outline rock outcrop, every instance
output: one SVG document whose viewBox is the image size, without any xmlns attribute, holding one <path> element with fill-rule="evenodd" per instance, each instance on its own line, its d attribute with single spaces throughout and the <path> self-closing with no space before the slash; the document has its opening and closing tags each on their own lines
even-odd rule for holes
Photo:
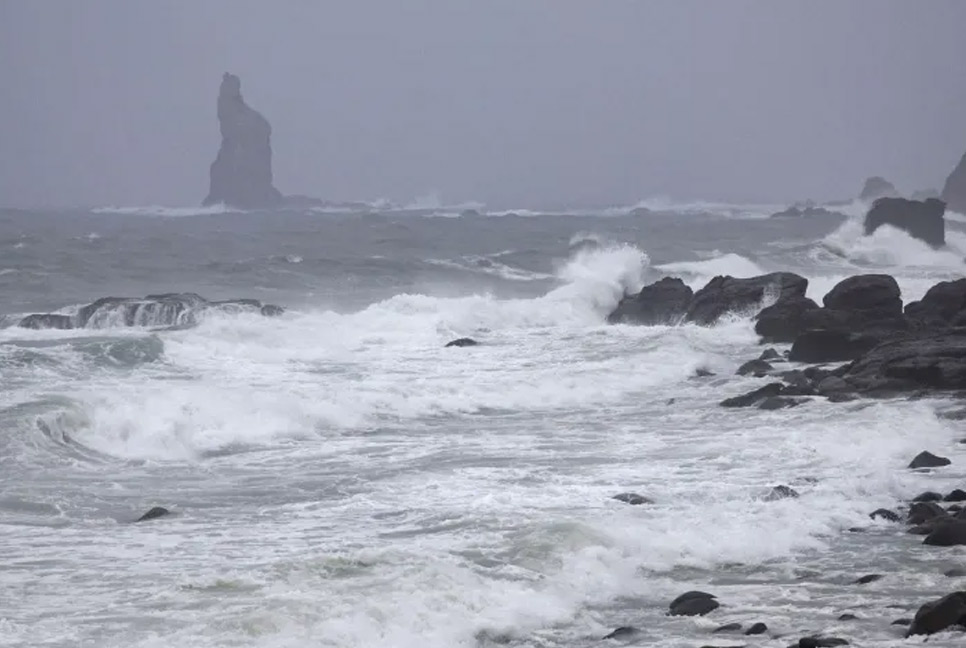
<svg viewBox="0 0 966 648">
<path fill-rule="evenodd" d="M 266 208 L 282 204 L 282 194 L 273 186 L 271 138 L 271 128 L 269 122 L 259 113 L 246 104 L 241 94 L 239 77 L 226 72 L 223 76 L 217 102 L 217 112 L 222 140 L 217 156 L 210 168 L 210 191 L 203 204 L 208 205 L 220 203 L 244 209 Z"/>
<path fill-rule="evenodd" d="M 966 214 L 966 154 L 964 154 L 959 163 L 947 178 L 941 195 L 941 199 L 946 202 L 949 209 L 962 214 Z"/>
<path fill-rule="evenodd" d="M 685 315 L 686 321 L 704 325 L 714 324 L 727 313 L 740 313 L 758 307 L 766 297 L 772 298 L 776 303 L 786 299 L 804 297 L 808 282 L 804 277 L 788 272 L 777 272 L 750 278 L 741 279 L 728 276 L 717 276 L 693 296 Z"/>
<path fill-rule="evenodd" d="M 678 324 L 683 318 L 693 295 L 692 289 L 679 278 L 664 278 L 643 288 L 638 294 L 625 297 L 607 319 L 611 323 L 629 323 L 645 325 L 665 325 Z"/>
<path fill-rule="evenodd" d="M 74 315 L 52 314 L 32 314 L 21 319 L 17 326 L 36 329 L 48 328 L 63 329 L 98 329 L 118 327 L 184 327 L 196 325 L 204 313 L 211 311 L 233 314 L 250 313 L 270 317 L 281 315 L 285 311 L 282 307 L 250 299 L 240 299 L 217 301 L 209 301 L 195 293 L 166 293 L 150 295 L 143 298 L 105 297 L 79 308 Z"/>
<path fill-rule="evenodd" d="M 865 217 L 864 226 L 865 234 L 869 235 L 883 225 L 888 225 L 901 229 L 934 247 L 942 247 L 945 243 L 945 223 L 944 216 L 946 205 L 942 200 L 928 199 L 924 201 L 917 201 L 900 198 L 883 198 L 876 201 Z"/>
<path fill-rule="evenodd" d="M 898 197 L 899 193 L 892 183 L 881 177 L 875 176 L 865 180 L 864 184 L 858 199 L 865 201 L 873 201 L 885 197 Z"/>
<path fill-rule="evenodd" d="M 905 308 L 905 316 L 921 327 L 956 326 L 966 326 L 966 278 L 952 281 L 946 281 L 938 283 L 929 289 L 921 300 L 909 303 Z"/>
</svg>

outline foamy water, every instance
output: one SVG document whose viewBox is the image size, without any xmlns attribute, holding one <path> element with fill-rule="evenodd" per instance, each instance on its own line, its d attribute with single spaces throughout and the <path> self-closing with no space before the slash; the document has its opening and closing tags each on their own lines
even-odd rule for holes
<svg viewBox="0 0 966 648">
<path fill-rule="evenodd" d="M 847 636 L 863 647 L 903 644 L 890 622 L 954 587 L 941 573 L 962 559 L 957 550 L 924 549 L 917 538 L 866 515 L 924 490 L 949 490 L 966 481 L 966 452 L 957 423 L 936 417 L 943 401 L 829 403 L 817 400 L 788 411 L 722 410 L 716 402 L 762 384 L 733 374 L 739 363 L 762 352 L 750 321 L 734 317 L 713 328 L 607 326 L 603 320 L 621 297 L 662 273 L 678 274 L 695 287 L 718 273 L 746 276 L 824 258 L 830 240 L 839 242 L 838 262 L 815 261 L 808 273 L 814 298 L 859 267 L 895 272 L 907 298 L 920 295 L 937 278 L 960 272 L 952 257 L 926 255 L 891 233 L 853 240 L 841 231 L 791 231 L 787 238 L 812 242 L 786 248 L 766 246 L 774 224 L 734 224 L 753 246 L 729 248 L 722 236 L 681 240 L 675 225 L 613 219 L 595 231 L 588 219 L 501 219 L 495 225 L 293 220 L 275 226 L 292 239 L 250 238 L 255 221 L 236 221 L 227 245 L 214 246 L 202 229 L 169 230 L 184 245 L 198 245 L 199 264 L 183 270 L 208 297 L 290 295 L 290 311 L 278 318 L 216 313 L 187 330 L 103 329 L 58 332 L 0 328 L 0 484 L 0 579 L 0 646 L 447 646 L 593 646 L 618 625 L 643 629 L 628 645 L 685 646 L 739 643 L 709 633 L 721 623 L 763 621 L 784 638 L 759 637 L 755 645 L 780 646 L 814 631 Z M 663 617 L 669 600 L 695 587 L 718 594 L 723 608 L 701 620 Z M 902 470 L 924 448 L 952 458 L 952 467 L 932 476 Z M 113 279 L 122 287 L 167 260 L 144 253 Z M 115 246 L 135 245 L 101 221 L 77 225 Z M 168 506 L 176 516 L 136 525 L 130 521 L 154 505 Z M 654 498 L 652 506 L 630 507 L 609 498 L 627 490 Z M 800 491 L 800 499 L 769 502 L 763 496 L 779 482 Z M 860 588 L 848 583 L 873 571 L 887 578 Z M 467 335 L 481 346 L 444 349 L 445 342 Z M 929 645 L 956 646 L 953 636 L 938 636 Z M 56 275 L 64 290 L 82 291 L 64 275 Z M 842 612 L 855 612 L 858 622 L 836 622 Z M 142 295 L 158 288 L 142 279 Z M 716 373 L 696 379 L 698 367 Z M 227 221 L 211 229 L 221 238 Z"/>
</svg>

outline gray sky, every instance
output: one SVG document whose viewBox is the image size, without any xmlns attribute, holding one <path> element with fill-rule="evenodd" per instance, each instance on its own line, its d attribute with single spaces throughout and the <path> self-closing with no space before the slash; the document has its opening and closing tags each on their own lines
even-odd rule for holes
<svg viewBox="0 0 966 648">
<path fill-rule="evenodd" d="M 241 75 L 243 96 L 273 125 L 274 173 L 279 190 L 337 200 L 387 198 L 403 202 L 435 191 L 447 202 L 475 200 L 507 206 L 633 202 L 652 195 L 739 201 L 778 201 L 855 196 L 865 176 L 883 174 L 905 191 L 939 186 L 966 149 L 966 0 L 669 0 L 665 1 L 591 0 L 263 0 L 0 0 L 0 205 L 187 205 L 199 203 L 208 189 L 208 168 L 220 142 L 214 105 L 222 71 Z"/>
</svg>

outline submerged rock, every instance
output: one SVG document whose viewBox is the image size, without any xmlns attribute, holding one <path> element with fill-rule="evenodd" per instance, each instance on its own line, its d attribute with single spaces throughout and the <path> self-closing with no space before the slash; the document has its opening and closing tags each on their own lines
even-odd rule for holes
<svg viewBox="0 0 966 648">
<path fill-rule="evenodd" d="M 837 646 L 849 645 L 848 641 L 844 639 L 835 637 L 806 637 L 800 639 L 798 643 L 799 648 L 833 648 Z"/>
<path fill-rule="evenodd" d="M 737 369 L 736 374 L 742 376 L 752 375 L 756 377 L 761 377 L 766 375 L 773 370 L 773 366 L 765 360 L 755 359 L 746 362 Z"/>
<path fill-rule="evenodd" d="M 689 591 L 674 599 L 669 606 L 668 616 L 702 616 L 707 614 L 716 609 L 720 606 L 714 595 L 705 592 L 697 591 Z"/>
<path fill-rule="evenodd" d="M 767 625 L 761 622 L 756 622 L 743 634 L 748 635 L 758 635 L 763 634 L 768 631 Z"/>
<path fill-rule="evenodd" d="M 799 493 L 793 489 L 785 485 L 780 485 L 772 488 L 764 497 L 764 501 L 775 501 L 785 499 L 794 499 L 800 497 Z"/>
<path fill-rule="evenodd" d="M 271 138 L 271 126 L 263 116 L 245 103 L 240 90 L 241 84 L 239 77 L 226 72 L 222 78 L 217 104 L 217 112 L 222 140 L 217 156 L 210 168 L 210 191 L 202 204 L 209 205 L 220 203 L 244 209 L 262 208 L 276 206 L 282 203 L 282 194 L 273 186 Z"/>
<path fill-rule="evenodd" d="M 459 338 L 448 342 L 445 346 L 446 348 L 453 347 L 465 347 L 476 346 L 480 343 L 471 338 Z"/>
<path fill-rule="evenodd" d="M 142 522 L 170 515 L 171 513 L 168 509 L 161 507 L 153 507 L 137 519 L 136 522 Z"/>
<path fill-rule="evenodd" d="M 900 522 L 900 516 L 893 511 L 887 509 L 881 508 L 869 514 L 869 517 L 873 519 L 883 519 L 890 522 Z"/>
<path fill-rule="evenodd" d="M 870 574 L 861 577 L 855 580 L 853 584 L 861 585 L 871 583 L 882 579 L 884 577 L 880 574 Z"/>
<path fill-rule="evenodd" d="M 650 499 L 636 493 L 627 492 L 625 493 L 621 493 L 612 497 L 612 499 L 626 503 L 630 505 L 637 505 L 650 504 L 655 503 Z"/>
<path fill-rule="evenodd" d="M 941 467 L 952 464 L 948 458 L 937 456 L 927 451 L 923 451 L 916 456 L 910 463 L 908 468 L 915 469 Z M 942 498 L 939 496 L 934 502 Z"/>
<path fill-rule="evenodd" d="M 915 238 L 919 239 L 936 248 L 945 245 L 945 223 L 944 216 L 946 205 L 942 200 L 928 199 L 924 201 L 914 201 L 901 198 L 881 198 L 875 202 L 865 217 L 864 228 L 866 236 L 871 234 L 883 225 L 889 225 L 905 231 Z"/>
<path fill-rule="evenodd" d="M 769 383 L 769 384 L 745 394 L 723 400 L 720 405 L 724 407 L 748 407 L 756 404 L 768 398 L 781 395 L 783 386 L 781 382 Z"/>
<path fill-rule="evenodd" d="M 693 295 L 693 290 L 678 278 L 666 277 L 641 289 L 638 294 L 625 297 L 608 317 L 608 322 L 647 325 L 671 325 L 681 323 Z"/>
<path fill-rule="evenodd" d="M 604 640 L 622 638 L 628 638 L 638 634 L 641 632 L 637 628 L 630 626 L 622 626 L 603 637 Z"/>
<path fill-rule="evenodd" d="M 718 627 L 711 632 L 716 633 L 733 632 L 740 631 L 743 627 L 741 623 L 734 622 L 732 623 L 726 624 Z"/>
<path fill-rule="evenodd" d="M 966 214 L 966 154 L 964 154 L 958 164 L 948 177 L 944 185 L 941 196 L 942 200 L 946 202 L 950 210 L 957 212 L 961 214 Z"/>
</svg>

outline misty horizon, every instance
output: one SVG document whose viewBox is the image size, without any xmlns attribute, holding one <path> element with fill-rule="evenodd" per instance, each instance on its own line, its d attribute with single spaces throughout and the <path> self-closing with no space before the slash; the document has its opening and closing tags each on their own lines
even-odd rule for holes
<svg viewBox="0 0 966 648">
<path fill-rule="evenodd" d="M 657 195 L 680 200 L 775 203 L 854 198 L 868 176 L 884 176 L 905 193 L 939 188 L 966 148 L 966 77 L 961 72 L 966 2 L 931 2 L 654 2 L 414 2 L 401 6 L 384 2 L 266 5 L 215 0 L 152 5 L 103 0 L 86 3 L 7 3 L 0 7 L 0 81 L 8 94 L 0 105 L 0 206 L 199 205 L 208 191 L 208 170 L 220 143 L 214 103 L 223 72 L 240 75 L 244 99 L 272 125 L 274 182 L 282 192 L 338 201 L 386 199 L 402 205 L 430 195 L 447 204 L 478 202 L 492 207 L 547 208 L 631 204 Z"/>
</svg>

